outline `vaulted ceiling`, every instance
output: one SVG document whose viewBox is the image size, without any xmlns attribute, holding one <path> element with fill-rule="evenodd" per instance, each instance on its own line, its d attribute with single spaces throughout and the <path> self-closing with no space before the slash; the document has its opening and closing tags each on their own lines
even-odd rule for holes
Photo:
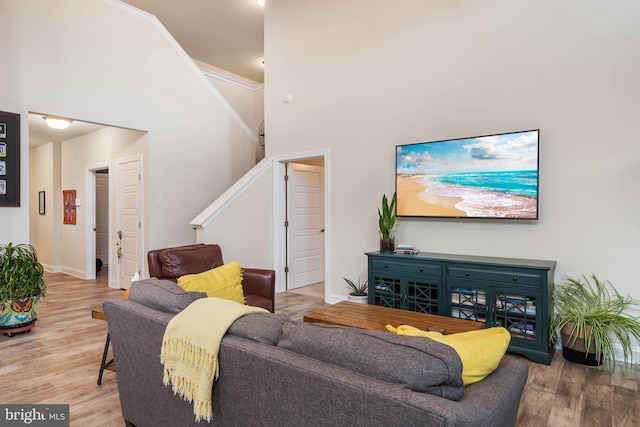
<svg viewBox="0 0 640 427">
<path fill-rule="evenodd" d="M 187 53 L 192 58 L 260 83 L 264 81 L 263 63 L 264 55 L 264 9 L 254 0 L 190 0 L 186 2 L 178 0 L 123 0 L 121 1 L 156 16 Z"/>
<path fill-rule="evenodd" d="M 178 0 L 120 0 L 123 2 L 157 17 L 164 26 L 191 58 L 235 74 L 259 83 L 264 83 L 264 9 L 254 0 L 190 0 L 186 2 Z M 29 128 L 30 146 L 35 146 L 52 141 L 62 141 L 74 138 L 101 128 L 103 126 L 88 123 L 76 122 L 64 131 L 52 130 L 45 125 L 42 114 L 29 114 Z"/>
</svg>

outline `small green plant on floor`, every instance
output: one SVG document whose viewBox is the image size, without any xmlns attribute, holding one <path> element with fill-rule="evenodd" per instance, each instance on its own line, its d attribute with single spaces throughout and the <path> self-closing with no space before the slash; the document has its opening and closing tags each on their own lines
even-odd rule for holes
<svg viewBox="0 0 640 427">
<path fill-rule="evenodd" d="M 365 278 L 362 282 L 359 277 L 357 283 L 351 280 L 343 277 L 343 278 L 347 283 L 347 287 L 350 291 L 349 294 L 353 296 L 366 296 L 368 291 L 368 279 Z"/>
</svg>

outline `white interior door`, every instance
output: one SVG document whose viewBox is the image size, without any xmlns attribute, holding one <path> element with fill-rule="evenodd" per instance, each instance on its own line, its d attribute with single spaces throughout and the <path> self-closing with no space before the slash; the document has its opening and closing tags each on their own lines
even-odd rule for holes
<svg viewBox="0 0 640 427">
<path fill-rule="evenodd" d="M 293 289 L 324 281 L 324 247 L 325 243 L 324 234 L 324 167 L 294 163 L 290 163 L 288 172 L 287 195 L 287 245 L 289 274 L 288 279 L 288 288 Z"/>
<path fill-rule="evenodd" d="M 130 288 L 132 278 L 136 272 L 141 276 L 142 260 L 142 220 L 143 216 L 141 160 L 129 160 L 117 162 L 118 218 L 116 237 L 117 241 L 116 245 L 118 266 L 117 286 L 122 289 Z"/>
</svg>

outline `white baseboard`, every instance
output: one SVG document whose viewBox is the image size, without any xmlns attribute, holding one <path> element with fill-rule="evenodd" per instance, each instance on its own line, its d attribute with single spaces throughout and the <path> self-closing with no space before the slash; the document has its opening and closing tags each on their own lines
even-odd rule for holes
<svg viewBox="0 0 640 427">
<path fill-rule="evenodd" d="M 61 272 L 83 280 L 85 280 L 85 272 L 81 270 L 68 268 L 67 267 L 63 267 L 61 271 Z"/>
<path fill-rule="evenodd" d="M 60 266 L 55 266 L 47 264 L 42 264 L 44 271 L 53 273 L 57 273 L 62 271 L 62 270 Z"/>
</svg>

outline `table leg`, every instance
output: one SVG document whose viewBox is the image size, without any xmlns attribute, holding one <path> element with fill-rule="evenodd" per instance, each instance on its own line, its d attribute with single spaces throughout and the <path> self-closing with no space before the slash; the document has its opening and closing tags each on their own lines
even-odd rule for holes
<svg viewBox="0 0 640 427">
<path fill-rule="evenodd" d="M 107 335 L 104 350 L 101 362 L 97 384 L 101 386 L 102 377 L 104 370 L 108 368 L 114 363 L 114 359 L 112 359 L 107 362 L 106 360 L 110 343 L 110 337 L 108 333 Z"/>
</svg>

